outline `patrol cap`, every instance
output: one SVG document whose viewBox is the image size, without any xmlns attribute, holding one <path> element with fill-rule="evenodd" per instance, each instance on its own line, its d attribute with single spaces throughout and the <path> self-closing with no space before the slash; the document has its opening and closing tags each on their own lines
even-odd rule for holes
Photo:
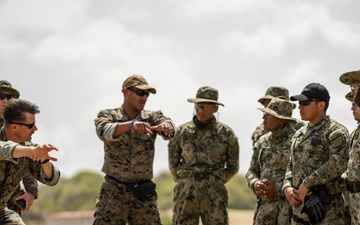
<svg viewBox="0 0 360 225">
<path fill-rule="evenodd" d="M 270 100 L 276 97 L 282 98 L 286 100 L 289 100 L 289 93 L 288 89 L 280 86 L 272 86 L 268 88 L 264 96 L 257 101 L 263 105 L 264 105 L 265 100 Z"/>
<path fill-rule="evenodd" d="M 9 82 L 5 80 L 0 80 L 0 92 L 6 92 L 12 94 L 12 97 L 15 98 L 19 98 L 20 94 L 18 90 L 14 89 L 10 83 L 11 82 Z"/>
<path fill-rule="evenodd" d="M 346 94 L 345 97 L 345 98 L 351 102 L 353 102 L 353 96 L 352 92 L 350 92 Z"/>
<path fill-rule="evenodd" d="M 148 83 L 144 77 L 140 75 L 136 74 L 129 76 L 124 82 L 122 88 L 136 87 L 137 88 L 143 90 L 147 90 L 151 93 L 154 94 L 156 94 L 156 89 L 148 85 Z"/>
<path fill-rule="evenodd" d="M 218 90 L 214 88 L 207 86 L 203 86 L 198 89 L 196 96 L 196 98 L 188 98 L 187 101 L 191 103 L 213 103 L 224 106 L 225 105 L 217 101 L 218 99 Z"/>
<path fill-rule="evenodd" d="M 360 70 L 356 71 L 353 71 L 345 73 L 340 76 L 340 78 L 339 78 L 342 83 L 347 85 L 351 85 L 356 82 L 360 82 Z"/>
<path fill-rule="evenodd" d="M 299 100 L 300 101 L 315 100 L 320 100 L 328 103 L 330 100 L 330 96 L 328 90 L 322 84 L 318 83 L 310 83 L 303 89 L 300 95 L 295 95 L 290 97 L 290 100 L 293 101 Z"/>
<path fill-rule="evenodd" d="M 291 117 L 292 115 L 293 107 L 293 103 L 289 102 L 289 101 L 278 98 L 273 98 L 270 102 L 266 108 L 259 108 L 258 110 L 276 117 L 282 119 L 294 121 L 297 119 Z"/>
</svg>

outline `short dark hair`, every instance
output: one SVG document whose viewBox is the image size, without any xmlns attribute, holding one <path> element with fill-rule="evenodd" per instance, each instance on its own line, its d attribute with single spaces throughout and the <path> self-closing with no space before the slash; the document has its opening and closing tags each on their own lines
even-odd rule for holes
<svg viewBox="0 0 360 225">
<path fill-rule="evenodd" d="M 25 113 L 35 114 L 40 113 L 39 107 L 35 104 L 23 99 L 17 99 L 11 98 L 7 103 L 5 107 L 3 115 L 5 122 L 23 122 L 26 120 Z"/>
</svg>

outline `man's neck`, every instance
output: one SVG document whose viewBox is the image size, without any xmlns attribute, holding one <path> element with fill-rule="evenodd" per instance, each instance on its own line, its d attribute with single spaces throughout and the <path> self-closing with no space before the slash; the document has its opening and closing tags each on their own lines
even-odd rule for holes
<svg viewBox="0 0 360 225">
<path fill-rule="evenodd" d="M 326 114 L 322 114 L 322 115 L 310 121 L 309 120 L 309 124 L 312 128 L 314 126 L 326 118 Z"/>
</svg>

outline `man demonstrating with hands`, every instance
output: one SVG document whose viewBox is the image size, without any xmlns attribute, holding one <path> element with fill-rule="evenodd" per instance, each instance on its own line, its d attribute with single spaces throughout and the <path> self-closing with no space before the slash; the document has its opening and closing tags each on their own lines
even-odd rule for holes
<svg viewBox="0 0 360 225">
<path fill-rule="evenodd" d="M 150 93 L 155 94 L 157 90 L 149 85 L 143 76 L 137 75 L 131 75 L 124 82 L 122 88 L 124 99 L 122 106 L 112 109 L 101 110 L 95 120 L 96 131 L 99 138 L 103 141 L 105 153 L 102 171 L 106 174 L 104 183 L 101 188 L 98 200 L 97 198 L 94 225 L 106 225 L 111 224 L 124 225 L 128 223 L 130 225 L 137 224 L 148 225 L 161 224 L 159 213 L 156 201 L 157 197 L 155 189 L 155 185 L 151 180 L 153 177 L 153 163 L 155 150 L 154 147 L 157 134 L 161 135 L 164 139 L 168 139 L 174 135 L 174 130 L 175 126 L 171 119 L 164 116 L 161 111 L 154 111 L 144 110 L 144 108 Z"/>
<path fill-rule="evenodd" d="M 3 113 L 4 119 L 4 126 L 0 132 L 0 141 L 12 141 L 2 146 L 0 153 L 0 198 L 1 202 L 0 207 L 0 224 L 24 224 L 19 214 L 8 208 L 6 204 L 10 197 L 26 174 L 29 173 L 39 181 L 47 185 L 52 186 L 56 185 L 60 177 L 60 171 L 48 160 L 57 161 L 56 158 L 49 156 L 49 152 L 58 149 L 52 145 L 44 145 L 38 146 L 31 142 L 32 135 L 37 129 L 35 122 L 35 114 L 39 113 L 39 109 L 36 105 L 21 99 L 11 99 L 7 104 Z M 31 207 L 26 203 L 26 208 Z"/>
</svg>

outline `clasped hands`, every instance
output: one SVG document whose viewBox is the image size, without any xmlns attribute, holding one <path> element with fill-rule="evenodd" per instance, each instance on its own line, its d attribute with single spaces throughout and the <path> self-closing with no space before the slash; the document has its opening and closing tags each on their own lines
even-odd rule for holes
<svg viewBox="0 0 360 225">
<path fill-rule="evenodd" d="M 257 180 L 254 184 L 254 190 L 256 195 L 262 198 L 270 198 L 276 195 L 276 189 L 275 182 L 268 180 Z"/>
</svg>

